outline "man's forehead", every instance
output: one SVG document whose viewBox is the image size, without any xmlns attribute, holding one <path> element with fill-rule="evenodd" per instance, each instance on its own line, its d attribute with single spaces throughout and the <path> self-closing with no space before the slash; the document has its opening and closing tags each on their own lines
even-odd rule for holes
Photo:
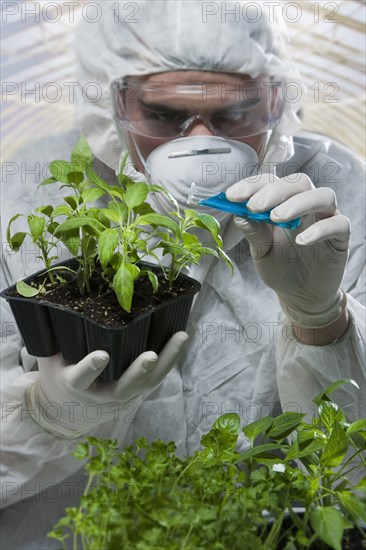
<svg viewBox="0 0 366 550">
<path fill-rule="evenodd" d="M 164 72 L 135 78 L 130 76 L 130 78 L 145 85 L 153 85 L 186 84 L 197 84 L 204 83 L 208 85 L 210 84 L 233 85 L 240 83 L 244 84 L 252 82 L 263 83 L 265 80 L 270 81 L 270 76 L 262 75 L 256 78 L 243 74 L 207 71 L 183 71 Z"/>
</svg>

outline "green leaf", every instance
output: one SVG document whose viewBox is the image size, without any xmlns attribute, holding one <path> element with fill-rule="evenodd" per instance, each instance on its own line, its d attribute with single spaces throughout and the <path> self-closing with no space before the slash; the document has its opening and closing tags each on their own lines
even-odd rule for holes
<svg viewBox="0 0 366 550">
<path fill-rule="evenodd" d="M 322 450 L 325 448 L 327 441 L 323 439 L 317 439 L 311 440 L 309 439 L 300 443 L 298 441 L 289 447 L 288 451 L 285 458 L 286 461 L 290 461 L 296 459 L 305 457 Z"/>
<path fill-rule="evenodd" d="M 125 201 L 124 200 L 124 191 L 120 187 L 113 185 L 108 184 L 108 192 L 110 196 L 115 197 L 121 202 Z"/>
<path fill-rule="evenodd" d="M 195 249 L 193 249 L 195 253 L 199 255 L 200 256 L 204 254 L 207 254 L 215 256 L 216 258 L 219 256 L 218 251 L 212 248 L 200 246 Z M 191 250 L 192 252 L 192 247 Z"/>
<path fill-rule="evenodd" d="M 255 446 L 252 448 L 239 455 L 237 462 L 245 462 L 249 459 L 256 457 L 269 457 L 267 456 L 275 457 L 279 462 L 280 460 L 276 454 L 269 452 L 274 451 L 282 450 L 288 447 L 284 445 L 276 443 L 266 443 L 261 445 Z"/>
<path fill-rule="evenodd" d="M 126 220 L 128 211 L 127 212 L 127 208 L 125 204 L 121 202 L 116 203 L 114 202 L 110 202 L 107 209 L 103 209 L 103 213 L 108 217 L 107 211 L 115 213 L 117 223 L 120 224 L 124 222 Z"/>
<path fill-rule="evenodd" d="M 366 512 L 365 503 L 360 501 L 358 497 L 351 493 L 347 491 L 338 491 L 337 495 L 341 503 L 346 511 L 355 521 L 357 523 L 362 522 L 360 523 L 366 524 Z"/>
<path fill-rule="evenodd" d="M 188 247 L 194 245 L 194 247 L 197 247 L 198 245 L 198 249 L 201 249 L 202 247 L 200 242 L 197 236 L 194 235 L 187 232 L 184 232 L 182 235 L 182 243 L 183 245 Z"/>
<path fill-rule="evenodd" d="M 274 439 L 282 439 L 286 437 L 296 429 L 300 424 L 305 415 L 304 413 L 290 412 L 286 412 L 274 418 L 272 426 L 268 433 L 269 436 Z"/>
<path fill-rule="evenodd" d="M 59 223 L 53 221 L 48 224 L 47 228 L 48 234 L 49 232 L 52 236 L 53 235 L 59 225 Z"/>
<path fill-rule="evenodd" d="M 115 212 L 115 211 L 108 208 L 103 208 L 101 211 L 101 212 L 107 219 L 111 221 L 119 224 L 120 222 L 120 217 L 119 213 Z"/>
<path fill-rule="evenodd" d="M 98 236 L 100 232 L 105 230 L 105 227 L 97 220 L 93 218 L 81 217 L 77 217 L 75 218 L 71 218 L 66 220 L 60 224 L 55 232 L 55 235 L 59 235 L 63 232 L 67 232 L 72 230 L 79 229 L 83 227 L 89 230 L 93 235 Z"/>
<path fill-rule="evenodd" d="M 84 181 L 84 176 L 83 172 L 72 170 L 71 170 L 68 175 L 68 179 L 69 183 L 72 183 L 77 185 L 77 186 Z"/>
<path fill-rule="evenodd" d="M 69 176 L 70 172 L 73 172 L 73 166 L 68 162 L 62 160 L 52 161 L 49 167 L 50 172 L 55 179 L 63 183 L 70 183 Z"/>
<path fill-rule="evenodd" d="M 335 422 L 336 421 L 340 422 L 344 422 L 346 419 L 341 409 L 336 404 L 331 401 L 323 401 L 319 406 L 319 412 L 320 418 L 326 428 L 330 432 Z"/>
<path fill-rule="evenodd" d="M 171 242 L 161 241 L 160 244 L 161 247 L 164 251 L 164 255 L 169 254 L 180 256 L 183 258 L 186 258 L 191 261 L 195 261 L 195 256 L 186 248 L 178 244 Z"/>
<path fill-rule="evenodd" d="M 20 248 L 26 236 L 26 232 L 17 232 L 12 236 L 8 242 L 14 252 L 17 252 Z"/>
<path fill-rule="evenodd" d="M 326 446 L 321 456 L 320 461 L 321 465 L 328 467 L 335 467 L 339 465 L 343 459 L 347 452 L 348 448 L 348 440 L 344 430 L 339 423 L 335 421 L 329 438 Z"/>
<path fill-rule="evenodd" d="M 135 224 L 138 225 L 151 225 L 157 227 L 164 227 L 169 229 L 175 234 L 177 231 L 178 227 L 176 222 L 170 218 L 162 214 L 152 213 L 153 214 L 148 214 L 141 216 L 137 217 Z"/>
<path fill-rule="evenodd" d="M 45 216 L 51 217 L 52 214 L 54 209 L 53 208 L 51 205 L 44 205 L 46 206 L 42 206 L 35 208 L 35 212 L 37 212 L 47 215 Z"/>
<path fill-rule="evenodd" d="M 112 286 L 116 294 L 118 301 L 121 306 L 125 311 L 130 312 L 131 308 L 134 291 L 134 281 L 138 275 L 140 271 L 138 267 L 132 264 L 126 264 L 122 263 L 114 276 Z"/>
<path fill-rule="evenodd" d="M 152 207 L 147 203 L 145 202 L 143 203 L 134 209 L 134 212 L 136 216 L 139 215 L 141 216 L 146 214 L 155 213 L 155 212 Z"/>
<path fill-rule="evenodd" d="M 216 419 L 212 427 L 219 430 L 223 434 L 236 441 L 240 431 L 240 418 L 238 414 L 234 413 L 227 413 Z"/>
<path fill-rule="evenodd" d="M 72 452 L 73 456 L 79 460 L 82 460 L 89 457 L 90 453 L 90 451 L 89 446 L 87 442 L 82 442 L 77 445 L 76 449 Z"/>
<path fill-rule="evenodd" d="M 366 476 L 365 476 L 359 481 L 358 481 L 357 485 L 353 486 L 354 491 L 355 490 L 359 490 L 365 492 L 366 492 Z"/>
<path fill-rule="evenodd" d="M 220 257 L 224 259 L 225 263 L 227 264 L 233 274 L 234 270 L 234 267 L 232 262 L 230 258 L 223 249 L 219 247 L 218 249 L 218 253 Z"/>
<path fill-rule="evenodd" d="M 97 220 L 100 221 L 105 228 L 110 228 L 110 220 L 107 218 L 102 210 L 104 210 L 105 209 L 98 208 L 97 216 Z"/>
<path fill-rule="evenodd" d="M 322 441 L 326 443 L 327 441 L 327 437 L 321 430 L 314 428 L 310 427 L 308 428 L 299 430 L 297 436 L 297 440 L 300 445 L 309 441 L 318 440 Z"/>
<path fill-rule="evenodd" d="M 38 187 L 47 185 L 52 184 L 58 181 L 57 178 L 53 177 L 49 177 L 51 178 L 47 178 L 40 183 Z"/>
<path fill-rule="evenodd" d="M 144 203 L 148 193 L 149 189 L 148 184 L 141 182 L 137 182 L 128 185 L 125 193 L 124 194 L 124 201 L 127 207 L 131 209 L 135 208 Z"/>
<path fill-rule="evenodd" d="M 267 431 L 271 427 L 273 422 L 273 418 L 269 416 L 260 419 L 249 424 L 242 429 L 246 437 L 250 440 L 252 446 L 254 441 L 258 435 Z"/>
<path fill-rule="evenodd" d="M 16 285 L 16 289 L 19 294 L 24 297 L 29 298 L 33 297 L 39 294 L 40 293 L 40 289 L 39 288 L 35 288 L 29 285 L 23 281 L 19 281 Z"/>
<path fill-rule="evenodd" d="M 353 433 L 357 433 L 363 437 L 365 440 L 366 438 L 366 419 L 362 419 L 354 422 L 350 425 L 346 431 L 346 435 L 349 436 L 353 434 Z"/>
<path fill-rule="evenodd" d="M 134 245 L 138 251 L 149 253 L 152 255 L 154 255 L 153 254 L 151 250 L 149 252 L 148 247 L 148 243 L 142 239 L 137 239 L 134 243 Z"/>
<path fill-rule="evenodd" d="M 84 203 L 88 203 L 93 202 L 97 200 L 102 196 L 105 195 L 105 191 L 101 189 L 95 188 L 87 188 L 89 189 L 85 189 L 81 194 L 81 198 L 82 197 Z"/>
<path fill-rule="evenodd" d="M 148 277 L 153 289 L 153 293 L 156 293 L 158 289 L 158 279 L 156 275 L 156 274 L 149 270 L 147 273 Z"/>
<path fill-rule="evenodd" d="M 88 166 L 86 169 L 87 174 L 89 179 L 99 188 L 103 190 L 107 193 L 108 193 L 109 189 L 109 187 L 107 183 L 101 178 L 97 175 L 91 166 Z"/>
<path fill-rule="evenodd" d="M 81 241 L 80 236 L 80 232 L 78 228 L 74 228 L 76 229 L 61 232 L 60 239 L 65 245 L 72 255 L 73 257 L 77 257 L 79 253 Z M 57 228 L 54 233 L 56 234 Z"/>
<path fill-rule="evenodd" d="M 341 386 L 346 384 L 350 384 L 354 385 L 358 390 L 359 388 L 358 384 L 353 380 L 351 379 L 341 379 L 331 384 L 324 390 L 319 394 L 312 400 L 314 403 L 319 404 L 324 400 L 329 400 L 328 395 L 332 393 Z"/>
<path fill-rule="evenodd" d="M 119 240 L 118 230 L 112 228 L 104 230 L 100 235 L 98 239 L 98 247 L 99 259 L 102 266 L 105 269 L 110 261 L 118 244 Z"/>
<path fill-rule="evenodd" d="M 67 215 L 73 211 L 74 209 L 69 206 L 64 205 L 60 205 L 55 208 L 53 212 L 53 217 L 55 217 L 61 215 Z"/>
<path fill-rule="evenodd" d="M 310 522 L 315 532 L 322 541 L 326 543 L 335 550 L 342 550 L 342 545 L 343 531 L 350 526 L 340 511 L 332 507 L 328 507 L 318 506 L 310 511 Z"/>
<path fill-rule="evenodd" d="M 95 237 L 90 235 L 86 235 L 82 240 L 82 255 L 85 259 L 89 261 L 93 260 L 96 256 L 97 250 L 97 243 Z"/>
<path fill-rule="evenodd" d="M 76 210 L 79 205 L 81 200 L 79 196 L 66 196 L 68 197 L 64 197 L 65 202 L 73 209 L 71 210 Z"/>
<path fill-rule="evenodd" d="M 86 165 L 93 163 L 93 154 L 91 149 L 87 141 L 84 136 L 81 136 L 74 148 L 71 155 L 71 160 L 73 164 L 78 164 L 81 168 L 85 169 Z"/>
<path fill-rule="evenodd" d="M 6 234 L 7 240 L 10 245 L 11 245 L 11 237 L 10 228 L 13 222 L 20 217 L 24 217 L 24 215 L 22 214 L 15 214 L 10 220 L 7 227 Z"/>
<path fill-rule="evenodd" d="M 29 217 L 28 219 L 28 223 L 30 231 L 31 234 L 34 241 L 37 241 L 42 234 L 43 231 L 45 227 L 45 218 L 43 217 Z"/>
<path fill-rule="evenodd" d="M 202 213 L 197 213 L 197 216 L 199 220 L 203 226 L 205 228 L 210 232 L 218 246 L 222 247 L 222 240 L 219 234 L 220 228 L 220 226 L 217 220 L 212 216 L 208 214 Z"/>
<path fill-rule="evenodd" d="M 129 178 L 124 174 L 124 170 L 126 166 L 127 160 L 129 155 L 127 152 L 123 158 L 120 167 L 119 172 L 117 178 L 120 184 L 124 187 L 127 179 Z"/>
</svg>

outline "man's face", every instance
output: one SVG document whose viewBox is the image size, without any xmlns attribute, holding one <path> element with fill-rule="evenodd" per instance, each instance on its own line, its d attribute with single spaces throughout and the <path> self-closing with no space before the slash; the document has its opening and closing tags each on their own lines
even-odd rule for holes
<svg viewBox="0 0 366 550">
<path fill-rule="evenodd" d="M 124 130 L 124 138 L 128 145 L 133 162 L 139 171 L 144 172 L 142 164 L 136 151 L 135 142 L 145 160 L 153 150 L 164 143 L 180 137 L 217 135 L 245 143 L 255 150 L 260 160 L 264 155 L 268 132 L 265 122 L 276 108 L 278 95 L 269 85 L 269 77 L 261 77 L 254 79 L 248 76 L 225 73 L 190 71 L 176 71 L 156 74 L 132 79 L 133 87 L 136 83 L 137 94 L 130 94 L 125 99 L 125 106 L 130 124 L 140 133 L 133 132 L 134 142 L 130 130 Z M 245 137 L 247 133 L 255 133 L 260 130 L 256 135 Z M 189 86 L 183 89 L 181 85 L 193 85 L 190 90 Z M 178 135 L 183 131 L 183 136 Z M 175 128 L 177 132 L 173 135 Z"/>
</svg>

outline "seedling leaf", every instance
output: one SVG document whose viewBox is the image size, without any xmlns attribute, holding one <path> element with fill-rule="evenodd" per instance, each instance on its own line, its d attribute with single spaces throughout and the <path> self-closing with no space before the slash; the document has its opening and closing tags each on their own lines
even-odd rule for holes
<svg viewBox="0 0 366 550">
<path fill-rule="evenodd" d="M 337 421 L 335 421 L 329 439 L 325 448 L 321 456 L 320 461 L 321 465 L 329 467 L 335 467 L 339 465 L 343 459 L 348 449 L 348 442 L 347 437 L 344 430 Z"/>
<path fill-rule="evenodd" d="M 321 540 L 328 544 L 332 548 L 335 550 L 342 550 L 342 545 L 343 531 L 350 526 L 340 511 L 332 507 L 318 506 L 310 511 L 310 521 L 314 530 Z"/>
<path fill-rule="evenodd" d="M 147 196 L 149 189 L 148 184 L 141 182 L 137 182 L 127 186 L 127 190 L 124 194 L 124 201 L 127 207 L 131 209 L 137 207 L 144 202 Z"/>
<path fill-rule="evenodd" d="M 112 228 L 104 230 L 100 235 L 98 241 L 98 247 L 99 259 L 102 266 L 105 269 L 110 261 L 118 244 L 119 238 L 118 231 Z"/>
<path fill-rule="evenodd" d="M 40 293 L 40 288 L 36 288 L 29 285 L 23 281 L 19 281 L 16 285 L 16 289 L 19 294 L 24 297 L 29 298 L 36 296 Z"/>
</svg>

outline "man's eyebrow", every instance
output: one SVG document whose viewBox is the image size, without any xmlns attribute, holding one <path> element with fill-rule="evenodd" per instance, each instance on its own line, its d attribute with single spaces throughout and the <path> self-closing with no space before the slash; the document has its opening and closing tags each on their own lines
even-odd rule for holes
<svg viewBox="0 0 366 550">
<path fill-rule="evenodd" d="M 186 113 L 188 109 L 178 109 L 172 106 L 169 106 L 162 104 L 152 102 L 144 101 L 140 98 L 139 97 L 138 102 L 144 107 L 157 111 L 164 112 L 168 109 L 171 111 L 178 113 Z"/>
<path fill-rule="evenodd" d="M 258 104 L 261 100 L 261 97 L 257 97 L 252 99 L 247 99 L 239 102 L 235 101 L 229 105 L 226 105 L 228 106 L 223 105 L 222 109 L 217 109 L 223 111 L 224 111 L 228 109 L 232 109 L 234 107 L 240 109 L 251 107 Z"/>
</svg>

